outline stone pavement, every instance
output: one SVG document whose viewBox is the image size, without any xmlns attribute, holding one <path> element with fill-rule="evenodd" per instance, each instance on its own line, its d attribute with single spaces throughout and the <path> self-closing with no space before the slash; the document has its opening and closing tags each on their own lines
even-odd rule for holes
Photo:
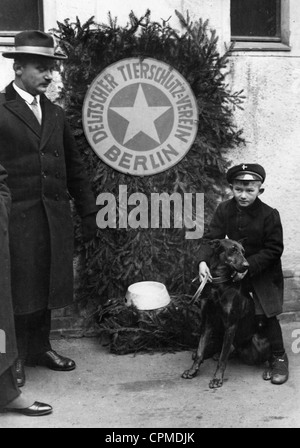
<svg viewBox="0 0 300 448">
<path fill-rule="evenodd" d="M 300 428 L 300 353 L 292 353 L 300 350 L 300 322 L 283 322 L 282 326 L 284 334 L 285 343 L 290 362 L 290 380 L 282 386 L 276 386 L 262 380 L 261 375 L 263 367 L 242 365 L 238 360 L 230 360 L 225 375 L 225 381 L 222 388 L 214 390 L 209 389 L 208 384 L 215 368 L 215 361 L 207 360 L 202 366 L 201 373 L 192 380 L 181 379 L 181 373 L 191 365 L 191 353 L 186 351 L 172 354 L 145 354 L 117 356 L 109 353 L 106 348 L 101 346 L 96 338 L 67 339 L 53 340 L 53 346 L 59 353 L 75 358 L 78 368 L 72 372 L 54 372 L 41 367 L 27 369 L 27 383 L 24 389 L 33 400 L 39 400 L 51 404 L 54 409 L 53 414 L 45 417 L 33 418 L 10 414 L 0 415 L 0 428 L 163 428 L 177 429 L 202 428 Z"/>
</svg>

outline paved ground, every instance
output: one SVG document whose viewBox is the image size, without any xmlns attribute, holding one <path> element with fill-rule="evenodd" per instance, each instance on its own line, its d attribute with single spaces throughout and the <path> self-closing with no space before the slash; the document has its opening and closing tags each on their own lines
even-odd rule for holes
<svg viewBox="0 0 300 448">
<path fill-rule="evenodd" d="M 108 353 L 96 339 L 76 339 L 53 341 L 53 347 L 62 354 L 70 356 L 76 360 L 78 367 L 75 371 L 68 373 L 56 373 L 40 367 L 27 369 L 28 380 L 25 389 L 33 401 L 37 399 L 51 404 L 54 408 L 53 414 L 47 417 L 33 418 L 9 414 L 0 415 L 0 428 L 169 428 L 173 429 L 202 428 L 300 428 L 300 354 L 293 353 L 292 344 L 300 349 L 300 322 L 283 323 L 285 343 L 290 362 L 290 379 L 285 385 L 275 386 L 261 379 L 262 367 L 251 367 L 241 364 L 236 360 L 231 360 L 226 371 L 226 380 L 222 388 L 210 391 L 208 384 L 215 368 L 215 362 L 209 359 L 203 364 L 201 374 L 192 380 L 181 379 L 181 373 L 191 364 L 191 352 L 150 355 L 146 354 L 118 356 Z M 295 339 L 297 328 L 299 343 Z"/>
</svg>

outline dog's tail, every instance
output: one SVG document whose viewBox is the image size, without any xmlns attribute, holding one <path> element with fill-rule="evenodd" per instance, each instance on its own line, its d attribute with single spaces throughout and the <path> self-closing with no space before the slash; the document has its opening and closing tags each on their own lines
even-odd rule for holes
<svg viewBox="0 0 300 448">
<path fill-rule="evenodd" d="M 236 349 L 238 355 L 241 360 L 245 363 L 249 365 L 254 365 L 261 364 L 269 360 L 270 356 L 270 344 L 267 338 L 262 336 L 256 333 L 252 336 L 251 340 L 242 346 Z"/>
</svg>

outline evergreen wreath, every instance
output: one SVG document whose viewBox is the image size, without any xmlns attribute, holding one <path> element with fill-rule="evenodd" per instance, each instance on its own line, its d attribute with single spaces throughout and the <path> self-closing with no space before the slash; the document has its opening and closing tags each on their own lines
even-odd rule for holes
<svg viewBox="0 0 300 448">
<path fill-rule="evenodd" d="M 58 23 L 57 35 L 61 48 L 68 56 L 62 67 L 61 73 L 64 85 L 62 98 L 72 129 L 88 171 L 96 197 L 102 192 L 110 192 L 117 198 L 119 185 L 127 185 L 128 195 L 137 192 L 143 193 L 149 198 L 152 193 L 205 193 L 205 223 L 209 222 L 218 202 L 224 197 L 225 178 L 224 174 L 229 164 L 225 156 L 228 150 L 243 143 L 242 131 L 234 126 L 233 111 L 237 108 L 242 108 L 243 98 L 242 91 L 232 93 L 226 81 L 231 46 L 221 55 L 217 49 L 218 38 L 215 31 L 210 29 L 208 22 L 201 19 L 195 22 L 175 11 L 182 27 L 182 32 L 173 29 L 166 20 L 161 23 L 151 21 L 151 14 L 148 9 L 146 14 L 138 19 L 132 11 L 129 16 L 129 22 L 124 28 L 118 25 L 117 20 L 108 15 L 108 24 L 96 24 L 92 18 L 82 25 L 78 17 L 75 23 L 70 23 L 69 19 Z M 163 61 L 178 70 L 189 83 L 197 100 L 199 115 L 199 126 L 195 141 L 185 158 L 169 170 L 152 176 L 138 177 L 117 172 L 100 160 L 90 147 L 84 135 L 82 124 L 82 106 L 89 86 L 98 74 L 111 64 L 125 58 L 150 57 Z M 85 245 L 80 242 L 80 226 L 76 225 L 76 249 L 79 261 L 77 298 L 86 305 L 92 303 L 99 308 L 97 315 L 101 331 L 115 338 L 111 348 L 116 352 L 131 351 L 130 337 L 124 343 L 124 335 L 129 328 L 135 328 L 135 347 L 153 347 L 172 346 L 162 337 L 160 343 L 152 338 L 145 341 L 145 322 L 153 329 L 153 313 L 145 320 L 141 343 L 136 343 L 139 335 L 136 329 L 142 327 L 135 321 L 125 325 L 124 316 L 128 316 L 128 309 L 122 301 L 129 285 L 139 281 L 149 280 L 163 282 L 172 296 L 177 298 L 177 304 L 167 321 L 169 328 L 173 328 L 170 317 L 176 322 L 177 342 L 173 332 L 168 340 L 176 349 L 191 344 L 179 341 L 186 330 L 186 307 L 181 297 L 191 297 L 195 289 L 192 279 L 197 275 L 198 265 L 197 256 L 200 240 L 185 240 L 185 229 L 98 229 L 97 238 Z M 178 320 L 178 308 L 182 318 Z M 119 351 L 116 341 L 119 337 Z"/>
</svg>

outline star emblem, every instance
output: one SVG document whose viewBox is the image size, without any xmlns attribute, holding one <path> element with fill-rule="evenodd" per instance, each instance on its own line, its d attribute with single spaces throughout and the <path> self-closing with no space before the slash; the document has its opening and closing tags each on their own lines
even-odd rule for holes
<svg viewBox="0 0 300 448">
<path fill-rule="evenodd" d="M 112 107 L 109 108 L 128 121 L 127 129 L 124 137 L 123 144 L 124 145 L 132 139 L 138 134 L 142 132 L 151 138 L 156 142 L 160 144 L 161 142 L 155 125 L 155 121 L 168 110 L 172 107 L 170 106 L 149 106 L 143 89 L 141 83 L 139 85 L 136 96 L 132 107 Z"/>
<path fill-rule="evenodd" d="M 242 167 L 243 170 L 247 169 L 247 167 L 248 166 L 244 165 Z"/>
</svg>

